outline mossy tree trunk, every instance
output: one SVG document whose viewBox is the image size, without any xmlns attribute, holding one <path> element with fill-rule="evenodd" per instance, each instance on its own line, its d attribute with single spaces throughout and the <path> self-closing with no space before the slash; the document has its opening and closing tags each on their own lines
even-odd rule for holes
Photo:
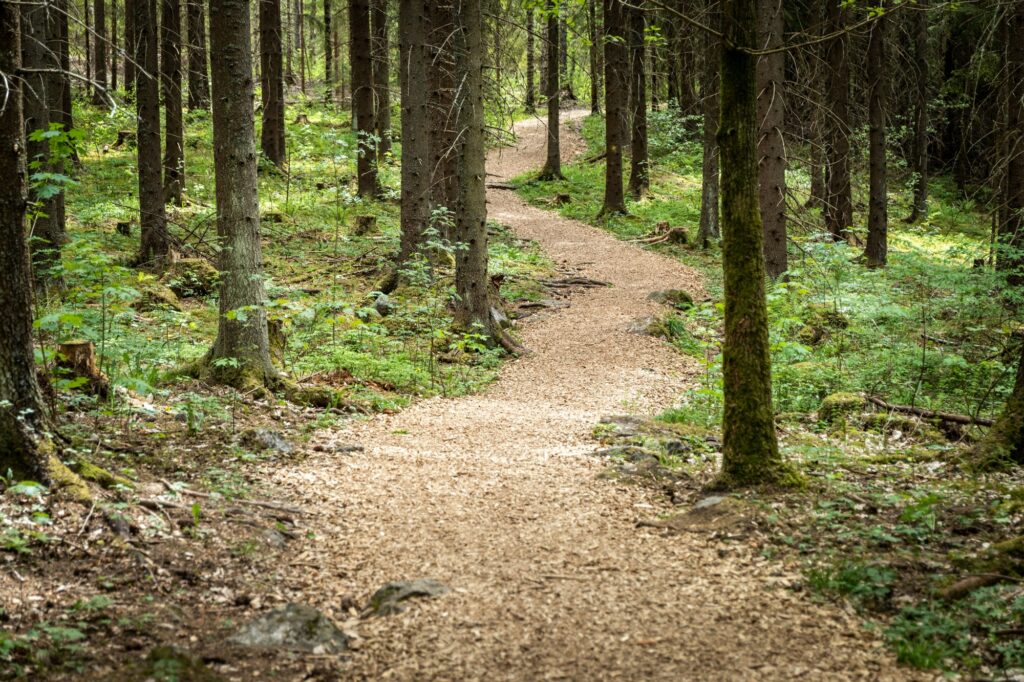
<svg viewBox="0 0 1024 682">
<path fill-rule="evenodd" d="M 719 483 L 725 487 L 781 483 L 789 476 L 778 449 L 773 416 L 763 245 L 763 233 L 756 191 L 758 179 L 757 148 L 758 130 L 757 121 L 756 58 L 747 52 L 757 45 L 757 0 L 723 0 L 722 22 L 724 37 L 721 59 L 721 118 L 718 136 L 721 158 L 722 181 L 723 255 L 725 306 L 725 335 L 723 349 L 724 404 L 723 435 L 723 469 Z"/>
<path fill-rule="evenodd" d="M 401 267 L 422 245 L 424 230 L 429 226 L 430 210 L 430 182 L 431 174 L 429 162 L 430 147 L 428 95 L 428 60 L 426 6 L 424 0 L 399 0 L 399 16 L 401 125 L 401 243 L 397 266 Z"/>
<path fill-rule="evenodd" d="M 1003 412 L 981 442 L 976 447 L 975 454 L 978 464 L 983 468 L 996 468 L 1011 463 L 1024 466 L 1024 342 L 1021 346 L 1021 357 L 1018 365 L 1014 389 L 1004 408 Z"/>
<path fill-rule="evenodd" d="M 867 56 L 867 67 L 869 110 L 869 183 L 870 189 L 867 243 L 865 253 L 867 267 L 885 267 L 887 260 L 888 201 L 887 182 L 886 130 L 886 106 L 888 85 L 887 72 L 890 67 L 886 62 L 886 8 L 883 2 L 882 13 L 874 22 L 871 27 Z"/>
<path fill-rule="evenodd" d="M 283 168 L 286 162 L 284 76 L 282 66 L 282 32 L 280 0 L 259 0 L 260 57 L 261 63 L 260 75 L 263 105 L 262 114 L 261 145 L 262 155 L 279 168 Z"/>
<path fill-rule="evenodd" d="M 206 22 L 204 0 L 186 0 L 187 4 L 188 66 L 188 106 L 190 110 L 205 110 L 209 108 L 210 101 L 206 33 Z"/>
<path fill-rule="evenodd" d="M 720 87 L 720 40 L 708 32 L 704 36 L 704 66 L 701 77 L 701 88 L 703 96 L 703 147 L 701 209 L 697 242 L 704 250 L 720 238 L 719 173 L 719 152 L 717 139 L 720 111 L 719 93 Z M 719 0 L 710 0 L 707 4 L 708 24 L 715 29 L 720 26 L 720 13 Z"/>
<path fill-rule="evenodd" d="M 377 172 L 377 144 L 373 139 L 376 135 L 376 125 L 371 37 L 370 0 L 349 0 L 349 42 L 354 112 L 353 129 L 358 139 L 357 180 L 359 197 L 370 198 L 377 196 L 380 190 Z"/>
<path fill-rule="evenodd" d="M 87 498 L 88 490 L 60 461 L 50 433 L 50 424 L 36 376 L 32 320 L 32 279 L 25 214 L 27 203 L 24 146 L 24 125 L 20 79 L 8 78 L 6 86 L 8 99 L 0 109 L 0 308 L 5 312 L 0 317 L 0 472 L 12 471 L 17 479 L 31 478 L 50 485 L 70 485 L 72 494 Z M 20 15 L 24 7 L 4 1 L 0 6 L 0 73 L 15 74 L 21 69 Z"/>
<path fill-rule="evenodd" d="M 384 162 L 392 152 L 390 76 L 390 51 L 388 5 L 387 0 L 371 0 L 371 20 L 373 36 L 373 75 L 376 117 L 375 121 L 378 140 L 377 159 L 378 163 Z"/>
<path fill-rule="evenodd" d="M 133 0 L 134 14 L 136 76 L 137 154 L 141 238 L 139 263 L 162 268 L 170 252 L 162 179 L 159 95 L 158 46 L 156 0 Z"/>
<path fill-rule="evenodd" d="M 160 0 L 162 9 L 160 28 L 161 44 L 160 77 L 164 108 L 165 126 L 165 152 L 163 160 L 164 193 L 165 200 L 181 207 L 184 182 L 184 136 L 182 102 L 181 35 L 181 23 L 180 0 Z"/>
<path fill-rule="evenodd" d="M 539 177 L 542 180 L 562 179 L 560 156 L 560 74 L 562 70 L 558 68 L 548 68 L 546 75 L 545 92 L 547 108 L 547 132 L 546 161 Z M 546 32 L 549 64 L 560 64 L 559 17 L 555 0 L 547 0 L 545 11 L 547 25 Z"/>
<path fill-rule="evenodd" d="M 650 189 L 647 122 L 646 51 L 644 10 L 638 6 L 630 6 L 627 10 L 627 31 L 628 37 L 630 82 L 631 158 L 628 191 L 635 198 L 639 198 Z"/>
<path fill-rule="evenodd" d="M 220 382 L 242 388 L 267 385 L 275 376 L 270 357 L 262 266 L 256 156 L 254 129 L 252 57 L 250 43 L 250 6 L 248 0 L 219 0 L 210 6 L 211 52 L 213 83 L 213 129 L 220 281 L 219 317 L 217 338 L 207 359 L 211 377 Z"/>
<path fill-rule="evenodd" d="M 333 86 L 335 78 L 333 60 L 333 50 L 332 39 L 333 35 L 332 22 L 333 19 L 332 12 L 331 0 L 323 0 L 323 15 L 325 75 L 324 102 L 328 103 L 332 100 L 333 94 Z"/>
<path fill-rule="evenodd" d="M 764 231 L 764 248 L 767 274 L 774 279 L 784 274 L 788 268 L 786 206 L 786 147 L 784 138 L 785 122 L 785 52 L 776 52 L 760 56 L 757 61 L 758 120 L 759 124 L 758 152 L 759 166 L 759 202 Z M 776 50 L 783 46 L 784 16 L 782 0 L 758 0 L 759 24 L 758 45 L 765 49 Z"/>
<path fill-rule="evenodd" d="M 625 11 L 622 0 L 604 0 L 604 30 L 606 38 L 604 45 L 605 64 L 606 158 L 604 200 L 600 215 L 625 214 L 626 210 L 623 182 L 623 144 L 626 134 L 624 123 L 628 88 L 627 69 L 627 51 L 624 28 L 625 22 Z"/>
</svg>

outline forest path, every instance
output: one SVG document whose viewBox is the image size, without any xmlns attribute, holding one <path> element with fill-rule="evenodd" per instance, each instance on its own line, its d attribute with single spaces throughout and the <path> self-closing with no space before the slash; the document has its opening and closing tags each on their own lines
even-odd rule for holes
<svg viewBox="0 0 1024 682">
<path fill-rule="evenodd" d="M 661 341 L 626 331 L 632 320 L 659 311 L 646 297 L 652 291 L 672 287 L 700 293 L 699 275 L 676 261 L 617 240 L 599 230 L 532 207 L 508 190 L 489 190 L 489 215 L 539 244 L 557 262 L 613 284 L 573 296 L 570 308 L 534 315 L 517 332 L 532 354 L 505 365 L 498 380 L 479 396 L 422 400 L 400 414 L 374 417 L 331 435 L 340 443 L 364 444 L 365 452 L 318 455 L 293 466 L 266 472 L 298 502 L 317 513 L 310 522 L 317 539 L 283 571 L 282 597 L 310 602 L 337 615 L 346 596 L 362 604 L 375 588 L 395 579 L 436 578 L 452 588 L 451 594 L 412 604 L 404 614 L 363 620 L 357 628 L 363 639 L 347 664 L 346 679 L 538 680 L 543 679 L 901 679 L 908 677 L 848 613 L 836 608 L 817 606 L 781 587 L 779 569 L 740 547 L 725 553 L 719 544 L 698 533 L 671 537 L 635 527 L 636 519 L 656 517 L 667 506 L 651 492 L 596 478 L 606 464 L 587 455 L 596 447 L 589 434 L 600 416 L 626 412 L 650 413 L 667 407 L 694 378 L 695 366 Z M 546 128 L 540 120 L 518 124 L 519 144 L 489 154 L 488 173 L 502 181 L 543 163 Z M 581 145 L 569 130 L 563 132 L 563 153 Z"/>
</svg>

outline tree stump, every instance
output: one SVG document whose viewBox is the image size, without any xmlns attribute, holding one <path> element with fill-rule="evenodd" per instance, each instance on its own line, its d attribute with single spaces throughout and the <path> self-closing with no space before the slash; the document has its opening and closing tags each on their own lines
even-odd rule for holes
<svg viewBox="0 0 1024 682">
<path fill-rule="evenodd" d="M 268 319 L 268 334 L 269 348 L 272 362 L 276 365 L 283 368 L 285 365 L 285 353 L 287 345 L 287 335 L 285 334 L 283 321 L 279 319 Z"/>
<path fill-rule="evenodd" d="M 297 115 L 293 123 L 295 125 L 310 125 L 310 121 L 306 113 L 302 113 Z"/>
<path fill-rule="evenodd" d="M 89 394 L 105 398 L 109 397 L 110 387 L 109 379 L 99 369 L 97 365 L 94 344 L 89 341 L 76 340 L 59 344 L 57 366 L 64 375 L 70 376 L 74 380 L 85 380 L 76 383 L 75 388 L 79 388 Z"/>
<path fill-rule="evenodd" d="M 570 194 L 566 193 L 560 193 L 555 196 L 554 201 L 554 206 L 562 206 L 571 203 L 572 199 Z"/>
<path fill-rule="evenodd" d="M 113 147 L 114 149 L 127 145 L 132 146 L 136 145 L 137 135 L 136 131 L 130 130 L 122 130 L 117 132 L 117 139 Z"/>
<path fill-rule="evenodd" d="M 363 236 L 372 232 L 376 231 L 377 220 L 376 216 L 366 215 L 358 215 L 356 218 L 353 234 L 357 236 Z"/>
<path fill-rule="evenodd" d="M 121 235 L 130 237 L 132 233 L 131 222 L 127 221 L 120 221 L 116 223 L 116 229 L 117 233 Z"/>
</svg>

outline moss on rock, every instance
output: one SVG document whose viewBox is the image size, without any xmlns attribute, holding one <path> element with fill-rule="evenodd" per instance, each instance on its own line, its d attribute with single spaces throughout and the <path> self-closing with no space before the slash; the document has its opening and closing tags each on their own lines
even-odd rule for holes
<svg viewBox="0 0 1024 682">
<path fill-rule="evenodd" d="M 840 392 L 824 397 L 818 409 L 818 416 L 820 421 L 830 425 L 837 425 L 844 424 L 849 416 L 863 412 L 869 404 L 864 397 L 856 393 Z"/>
</svg>

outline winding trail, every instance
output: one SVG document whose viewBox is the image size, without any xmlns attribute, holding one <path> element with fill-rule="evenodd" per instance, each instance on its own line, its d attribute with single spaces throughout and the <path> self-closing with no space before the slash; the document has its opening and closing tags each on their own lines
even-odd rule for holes
<svg viewBox="0 0 1024 682">
<path fill-rule="evenodd" d="M 318 512 L 311 526 L 317 537 L 284 574 L 282 597 L 308 600 L 344 620 L 340 606 L 347 596 L 362 604 L 373 590 L 391 580 L 433 577 L 454 588 L 449 595 L 412 604 L 404 614 L 362 621 L 357 628 L 362 640 L 347 664 L 346 679 L 486 680 L 895 679 L 910 678 L 850 614 L 838 608 L 815 605 L 780 586 L 789 577 L 742 546 L 729 548 L 698 534 L 665 537 L 658 531 L 635 528 L 636 519 L 656 516 L 666 505 L 651 492 L 598 479 L 602 464 L 586 454 L 595 448 L 589 433 L 600 416 L 626 412 L 650 413 L 668 406 L 691 381 L 696 367 L 660 341 L 625 331 L 632 320 L 658 311 L 646 295 L 671 286 L 700 293 L 699 275 L 675 261 L 619 241 L 601 231 L 529 206 L 509 190 L 489 191 L 489 214 L 540 245 L 557 262 L 614 285 L 575 295 L 568 309 L 534 315 L 519 330 L 531 354 L 505 366 L 498 381 L 478 396 L 424 400 L 397 415 L 376 417 L 331 435 L 341 443 L 363 443 L 366 452 L 323 455 L 267 473 L 298 502 Z M 491 153 L 488 172 L 502 181 L 542 164 L 545 127 L 536 119 L 518 125 L 519 146 Z"/>
</svg>

